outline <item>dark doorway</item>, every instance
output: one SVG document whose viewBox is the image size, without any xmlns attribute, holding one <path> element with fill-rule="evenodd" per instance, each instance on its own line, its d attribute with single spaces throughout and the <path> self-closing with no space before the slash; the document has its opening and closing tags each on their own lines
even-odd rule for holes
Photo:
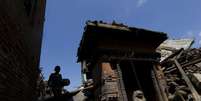
<svg viewBox="0 0 201 101">
<path fill-rule="evenodd" d="M 151 73 L 153 65 L 151 62 L 133 61 L 123 61 L 120 63 L 120 67 L 122 72 L 122 76 L 126 92 L 127 93 L 128 101 L 133 101 L 132 98 L 133 92 L 137 90 L 142 90 L 147 101 L 156 101 L 156 95 L 152 79 L 152 75 Z"/>
</svg>

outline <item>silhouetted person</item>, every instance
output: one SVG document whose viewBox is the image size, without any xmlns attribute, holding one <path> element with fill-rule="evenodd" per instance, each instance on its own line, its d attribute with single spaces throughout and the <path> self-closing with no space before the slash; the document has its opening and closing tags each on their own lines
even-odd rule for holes
<svg viewBox="0 0 201 101">
<path fill-rule="evenodd" d="M 59 74 L 60 70 L 60 66 L 56 66 L 54 70 L 55 70 L 55 73 L 52 73 L 49 78 L 48 82 L 48 86 L 51 87 L 51 88 L 53 92 L 54 96 L 61 96 L 62 88 L 63 87 L 62 82 L 62 77 L 60 73 Z"/>
</svg>

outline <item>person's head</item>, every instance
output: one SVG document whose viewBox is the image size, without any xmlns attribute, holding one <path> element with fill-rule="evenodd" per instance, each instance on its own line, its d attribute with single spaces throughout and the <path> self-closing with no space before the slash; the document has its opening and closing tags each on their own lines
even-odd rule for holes
<svg viewBox="0 0 201 101">
<path fill-rule="evenodd" d="M 54 68 L 55 72 L 59 73 L 60 71 L 60 66 L 55 66 L 55 70 Z"/>
</svg>

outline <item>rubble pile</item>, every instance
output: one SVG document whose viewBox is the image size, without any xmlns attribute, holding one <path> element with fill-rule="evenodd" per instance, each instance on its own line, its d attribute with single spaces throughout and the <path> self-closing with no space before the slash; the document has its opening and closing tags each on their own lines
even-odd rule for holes
<svg viewBox="0 0 201 101">
<path fill-rule="evenodd" d="M 165 59 L 165 60 L 161 62 L 161 66 L 163 67 L 163 71 L 167 85 L 165 85 L 167 95 L 169 99 L 169 100 L 178 101 L 200 101 L 201 87 L 201 56 L 201 49 L 197 49 L 193 48 L 194 49 L 189 49 L 185 50 L 181 49 L 174 53 L 170 56 Z"/>
</svg>

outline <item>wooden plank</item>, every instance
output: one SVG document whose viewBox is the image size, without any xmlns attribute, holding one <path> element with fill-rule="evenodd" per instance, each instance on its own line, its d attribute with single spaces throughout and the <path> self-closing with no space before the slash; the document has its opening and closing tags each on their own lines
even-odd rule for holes
<svg viewBox="0 0 201 101">
<path fill-rule="evenodd" d="M 155 65 L 153 66 L 152 75 L 153 81 L 155 84 L 154 83 L 157 92 L 159 96 L 158 95 L 159 101 L 168 101 L 168 98 L 165 92 L 165 86 L 167 85 L 165 79 L 165 78 L 160 66 L 159 65 Z"/>
<path fill-rule="evenodd" d="M 120 68 L 120 65 L 118 64 L 116 64 L 117 67 L 116 72 L 118 76 L 118 85 L 120 90 L 119 94 L 120 92 L 120 100 L 124 101 L 128 101 L 128 100 L 125 87 L 122 76 L 122 72 Z"/>
<path fill-rule="evenodd" d="M 185 73 L 181 66 L 175 58 L 174 61 L 174 62 L 181 74 L 183 79 L 187 82 L 186 83 L 190 89 L 195 100 L 196 101 L 201 101 L 200 95 L 198 93 L 191 82 L 188 77 Z"/>
<path fill-rule="evenodd" d="M 185 64 L 182 65 L 182 67 L 186 67 L 197 63 L 201 62 L 201 58 L 194 60 Z"/>
</svg>

